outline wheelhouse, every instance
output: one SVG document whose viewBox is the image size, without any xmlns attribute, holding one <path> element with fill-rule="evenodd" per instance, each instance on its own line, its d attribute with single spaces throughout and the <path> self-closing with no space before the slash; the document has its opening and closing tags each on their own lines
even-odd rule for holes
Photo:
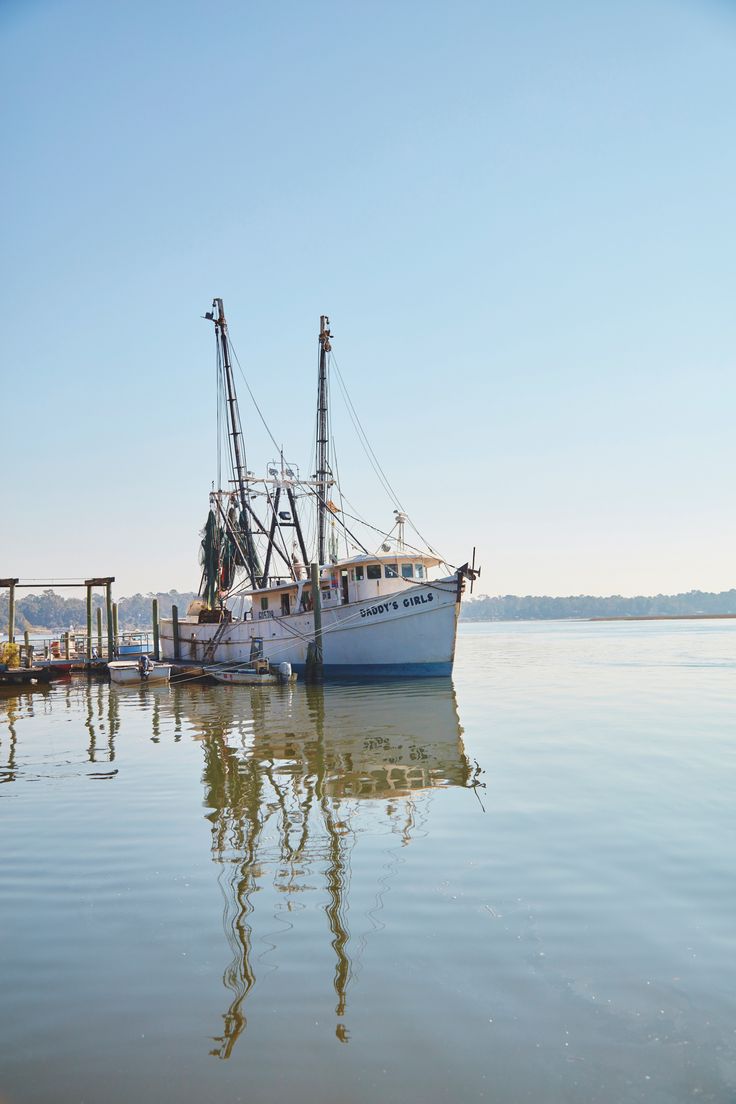
<svg viewBox="0 0 736 1104">
<path fill-rule="evenodd" d="M 399 551 L 379 556 L 362 556 L 343 561 L 324 569 L 323 574 L 330 571 L 334 585 L 339 586 L 344 601 L 351 602 L 372 599 L 427 582 L 429 571 L 441 562 L 435 557 L 420 554 L 414 555 Z"/>
<path fill-rule="evenodd" d="M 427 582 L 429 571 L 441 562 L 436 558 L 426 555 L 412 555 L 397 552 L 379 556 L 364 555 L 322 567 L 320 579 L 321 608 L 326 609 L 389 595 Z M 312 609 L 311 584 L 308 579 L 299 579 L 248 592 L 252 602 L 252 619 L 260 620 L 308 612 Z"/>
</svg>

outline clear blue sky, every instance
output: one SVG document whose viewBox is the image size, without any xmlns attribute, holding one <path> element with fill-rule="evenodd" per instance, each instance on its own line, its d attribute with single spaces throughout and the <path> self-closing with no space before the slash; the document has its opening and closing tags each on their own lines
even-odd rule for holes
<svg viewBox="0 0 736 1104">
<path fill-rule="evenodd" d="M 736 365 L 736 5 L 703 0 L 483 3 L 383 2 L 171 3 L 5 2 L 0 7 L 3 292 L 1 298 L 3 469 L 0 574 L 32 577 L 114 573 L 118 591 L 197 587 L 197 542 L 215 469 L 214 345 L 210 327 L 199 318 L 216 294 L 224 298 L 235 346 L 266 414 L 291 458 L 310 469 L 318 315 L 331 314 L 337 359 L 380 459 L 421 530 L 456 563 L 478 546 L 484 569 L 481 593 L 643 593 L 736 586 L 734 501 Z M 351 498 L 381 525 L 390 514 L 334 396 L 341 476 Z M 250 465 L 262 468 L 272 453 L 245 403 Z"/>
</svg>

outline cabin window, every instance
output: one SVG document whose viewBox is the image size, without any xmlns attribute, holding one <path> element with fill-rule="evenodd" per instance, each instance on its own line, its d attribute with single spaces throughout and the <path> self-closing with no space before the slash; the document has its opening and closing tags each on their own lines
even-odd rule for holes
<svg viewBox="0 0 736 1104">
<path fill-rule="evenodd" d="M 288 593 L 286 593 L 281 595 L 281 610 L 282 616 L 288 616 L 290 613 L 290 597 Z"/>
<path fill-rule="evenodd" d="M 385 578 L 398 578 L 398 566 L 395 562 L 394 564 L 385 564 Z"/>
<path fill-rule="evenodd" d="M 355 581 L 363 581 L 364 575 L 364 571 L 363 566 L 357 566 L 355 569 Z"/>
<path fill-rule="evenodd" d="M 401 574 L 402 578 L 407 579 L 411 579 L 413 576 L 413 565 L 410 563 L 405 563 L 401 565 Z"/>
<path fill-rule="evenodd" d="M 415 564 L 414 566 L 415 574 L 416 579 L 423 579 L 425 576 L 424 565 L 420 564 Z"/>
<path fill-rule="evenodd" d="M 261 610 L 266 611 L 268 608 L 268 597 L 265 596 L 260 599 Z"/>
<path fill-rule="evenodd" d="M 380 564 L 372 564 L 367 566 L 366 571 L 368 580 L 376 580 L 381 578 L 382 573 Z"/>
</svg>

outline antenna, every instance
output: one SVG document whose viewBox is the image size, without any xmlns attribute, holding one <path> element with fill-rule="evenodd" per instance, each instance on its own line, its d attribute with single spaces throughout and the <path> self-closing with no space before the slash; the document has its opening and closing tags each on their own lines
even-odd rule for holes
<svg viewBox="0 0 736 1104">
<path fill-rule="evenodd" d="M 405 523 L 407 520 L 407 515 L 397 510 L 394 510 L 396 520 L 397 532 L 397 548 L 399 552 L 405 551 Z"/>
</svg>

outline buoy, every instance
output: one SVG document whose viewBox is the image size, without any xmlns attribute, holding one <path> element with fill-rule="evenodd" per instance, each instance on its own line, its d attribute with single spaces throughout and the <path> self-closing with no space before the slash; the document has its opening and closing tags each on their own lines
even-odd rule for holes
<svg viewBox="0 0 736 1104">
<path fill-rule="evenodd" d="M 279 680 L 284 683 L 290 681 L 292 674 L 292 668 L 289 662 L 284 661 L 279 664 L 278 670 Z"/>
</svg>

